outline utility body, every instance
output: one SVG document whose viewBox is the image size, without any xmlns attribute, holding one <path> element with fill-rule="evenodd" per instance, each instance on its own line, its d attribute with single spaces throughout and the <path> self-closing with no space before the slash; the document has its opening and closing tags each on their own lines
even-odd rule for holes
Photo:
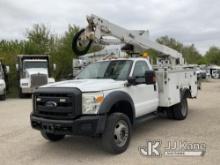
<svg viewBox="0 0 220 165">
<path fill-rule="evenodd" d="M 181 120 L 187 118 L 188 110 L 187 98 L 196 98 L 197 94 L 197 76 L 195 70 L 192 66 L 185 65 L 180 53 L 172 49 L 149 40 L 145 40 L 145 31 L 128 31 L 99 17 L 93 15 L 87 19 L 89 24 L 87 28 L 75 35 L 73 42 L 73 50 L 80 54 L 86 53 L 91 42 L 102 43 L 123 43 L 133 46 L 129 51 L 145 50 L 152 48 L 159 51 L 161 58 L 158 60 L 160 64 L 152 66 L 147 58 L 140 57 L 120 58 L 109 58 L 90 64 L 78 74 L 74 80 L 63 81 L 43 86 L 37 89 L 33 95 L 33 111 L 31 114 L 31 123 L 33 128 L 40 130 L 43 137 L 52 141 L 57 141 L 63 139 L 65 135 L 76 135 L 101 136 L 104 149 L 112 153 L 118 154 L 125 151 L 129 144 L 132 130 L 132 126 L 139 122 L 152 117 L 158 116 L 158 114 L 166 114 L 170 119 Z M 116 40 L 107 40 L 103 41 L 104 34 L 116 37 Z M 79 49 L 79 45 L 86 41 L 85 50 Z M 77 42 L 83 42 L 78 45 Z"/>
</svg>

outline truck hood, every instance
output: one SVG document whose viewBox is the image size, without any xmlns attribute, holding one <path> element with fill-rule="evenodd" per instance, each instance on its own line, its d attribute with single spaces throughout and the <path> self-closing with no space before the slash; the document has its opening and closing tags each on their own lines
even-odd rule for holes
<svg viewBox="0 0 220 165">
<path fill-rule="evenodd" d="M 26 71 L 29 75 L 41 73 L 39 74 L 48 74 L 48 70 L 44 68 L 33 68 L 29 69 L 26 69 Z"/>
<path fill-rule="evenodd" d="M 110 79 L 79 79 L 77 80 L 70 80 L 58 82 L 42 86 L 43 87 L 74 87 L 78 88 L 83 92 L 91 92 L 100 91 L 109 90 L 113 89 L 120 88 L 124 87 L 125 81 L 117 81 Z"/>
</svg>

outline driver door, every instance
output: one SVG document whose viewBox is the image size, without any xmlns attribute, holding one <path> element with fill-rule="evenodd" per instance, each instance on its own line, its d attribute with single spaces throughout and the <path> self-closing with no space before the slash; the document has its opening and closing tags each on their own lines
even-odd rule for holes
<svg viewBox="0 0 220 165">
<path fill-rule="evenodd" d="M 159 100 L 158 95 L 158 91 L 155 87 L 156 84 L 146 84 L 145 79 L 145 73 L 147 70 L 151 70 L 148 63 L 144 60 L 139 60 L 141 61 L 136 61 L 131 72 L 130 76 L 134 77 L 136 82 L 136 85 L 132 85 L 129 87 L 128 88 L 128 92 L 132 98 L 133 99 L 136 111 L 136 117 L 139 117 L 145 114 L 147 114 L 156 110 L 157 110 Z"/>
</svg>

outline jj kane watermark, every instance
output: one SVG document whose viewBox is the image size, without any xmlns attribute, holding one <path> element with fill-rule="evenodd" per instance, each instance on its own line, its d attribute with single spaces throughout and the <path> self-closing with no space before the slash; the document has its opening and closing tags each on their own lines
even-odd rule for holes
<svg viewBox="0 0 220 165">
<path fill-rule="evenodd" d="M 206 144 L 204 143 L 199 143 L 191 142 L 184 140 L 182 140 L 168 141 L 162 145 L 162 140 L 146 140 L 146 144 L 142 146 L 139 147 L 139 151 L 141 155 L 149 157 L 153 157 L 170 156 L 178 157 L 191 156 L 204 156 L 206 152 Z"/>
</svg>

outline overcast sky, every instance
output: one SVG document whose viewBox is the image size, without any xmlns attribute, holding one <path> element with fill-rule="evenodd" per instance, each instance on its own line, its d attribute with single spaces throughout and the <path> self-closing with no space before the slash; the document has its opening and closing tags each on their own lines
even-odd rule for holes
<svg viewBox="0 0 220 165">
<path fill-rule="evenodd" d="M 0 39 L 25 39 L 25 29 L 30 28 L 33 24 L 40 23 L 46 24 L 50 28 L 53 33 L 57 33 L 61 35 L 67 28 L 68 24 L 74 24 L 83 27 L 86 25 L 86 15 L 93 13 L 129 29 L 145 29 L 150 31 L 150 36 L 154 39 L 160 36 L 165 35 L 171 36 L 185 44 L 189 44 L 194 43 L 200 52 L 203 53 L 212 45 L 220 46 L 220 0 L 129 0 L 72 0 L 0 0 Z"/>
</svg>

